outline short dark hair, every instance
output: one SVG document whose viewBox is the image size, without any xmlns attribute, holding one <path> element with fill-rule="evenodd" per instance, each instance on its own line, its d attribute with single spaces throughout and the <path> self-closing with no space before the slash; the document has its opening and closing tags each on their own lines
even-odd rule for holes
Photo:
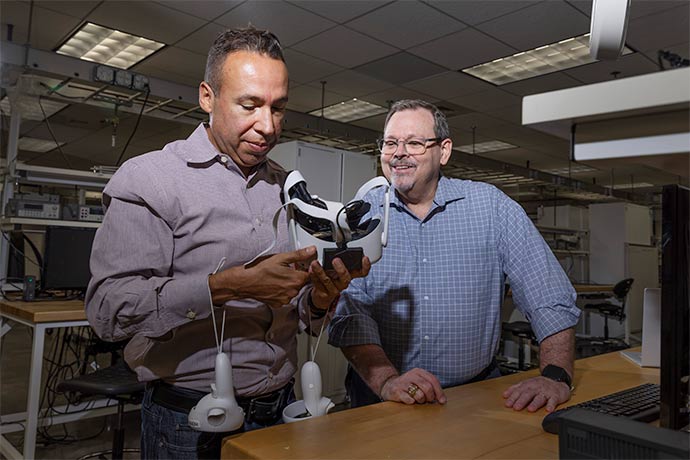
<svg viewBox="0 0 690 460">
<path fill-rule="evenodd" d="M 450 132 L 445 114 L 437 107 L 435 105 L 423 100 L 415 99 L 416 100 L 406 99 L 397 101 L 391 105 L 384 124 L 384 132 L 391 118 L 395 113 L 406 110 L 410 110 L 423 109 L 428 111 L 433 115 L 434 121 L 434 128 L 435 136 L 441 140 L 450 138 Z"/>
<path fill-rule="evenodd" d="M 215 40 L 208 53 L 204 79 L 211 87 L 216 92 L 220 90 L 221 82 L 221 71 L 226 57 L 233 52 L 244 51 L 254 52 L 260 54 L 285 62 L 282 51 L 282 47 L 277 37 L 272 33 L 267 30 L 260 30 L 250 25 L 244 28 L 229 29 L 221 33 Z"/>
</svg>

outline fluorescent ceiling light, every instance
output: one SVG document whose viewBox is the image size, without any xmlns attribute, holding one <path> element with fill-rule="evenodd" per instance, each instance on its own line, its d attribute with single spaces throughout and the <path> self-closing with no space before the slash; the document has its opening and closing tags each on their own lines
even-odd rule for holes
<svg viewBox="0 0 690 460">
<path fill-rule="evenodd" d="M 591 63 L 597 61 L 589 55 L 589 46 L 590 34 L 574 37 L 502 58 L 461 70 L 466 73 L 496 85 L 501 85 Z M 633 53 L 631 49 L 625 46 L 622 55 Z"/>
<path fill-rule="evenodd" d="M 639 183 L 625 184 L 625 183 L 613 185 L 613 189 L 636 189 L 643 188 L 654 187 L 657 185 L 645 182 L 637 182 Z"/>
<path fill-rule="evenodd" d="M 111 29 L 87 22 L 66 42 L 57 50 L 57 54 L 62 54 L 93 62 L 104 64 L 122 69 L 127 69 L 150 55 L 166 45 L 165 44 L 141 37 Z"/>
<path fill-rule="evenodd" d="M 328 119 L 343 122 L 348 122 L 365 118 L 387 112 L 389 109 L 355 98 L 329 106 L 323 108 L 323 116 Z M 315 116 L 321 116 L 322 109 L 319 108 L 308 113 Z"/>
<path fill-rule="evenodd" d="M 43 112 L 45 112 L 45 117 L 49 117 L 68 105 L 63 103 L 56 102 L 48 99 L 42 98 L 39 106 L 39 98 L 35 96 L 21 96 L 14 101 L 21 112 L 21 118 L 29 120 L 42 121 L 44 120 Z M 11 105 L 8 97 L 4 97 L 0 102 L 0 107 L 4 115 L 10 116 L 11 112 Z"/>
<path fill-rule="evenodd" d="M 543 172 L 555 175 L 564 175 L 589 172 L 597 171 L 598 169 L 583 165 L 576 164 L 569 167 L 571 168 L 566 167 L 549 169 L 543 170 Z"/>
<path fill-rule="evenodd" d="M 51 140 L 40 139 L 27 137 L 22 137 L 18 139 L 17 149 L 21 150 L 37 152 L 47 152 L 56 148 L 57 148 L 55 141 Z M 60 147 L 65 144 L 65 142 L 59 142 Z"/>
<path fill-rule="evenodd" d="M 483 153 L 502 150 L 516 148 L 518 147 L 516 146 L 505 142 L 494 140 L 489 141 L 473 144 L 469 144 L 458 146 L 453 149 L 466 153 Z"/>
</svg>

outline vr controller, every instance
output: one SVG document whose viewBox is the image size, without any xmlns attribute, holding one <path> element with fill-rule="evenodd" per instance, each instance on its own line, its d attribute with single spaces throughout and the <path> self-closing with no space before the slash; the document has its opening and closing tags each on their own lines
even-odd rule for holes
<svg viewBox="0 0 690 460">
<path fill-rule="evenodd" d="M 390 185 L 386 179 L 380 176 L 372 179 L 361 186 L 351 201 L 346 204 L 323 200 L 317 196 L 308 194 L 306 182 L 300 172 L 295 170 L 288 175 L 283 190 L 282 198 L 288 209 L 288 227 L 291 243 L 295 249 L 316 245 L 318 262 L 327 270 L 332 269 L 332 261 L 336 258 L 340 258 L 349 270 L 360 269 L 362 257 L 367 256 L 373 264 L 382 257 L 382 248 L 386 246 L 388 233 Z M 362 200 L 365 194 L 376 187 L 386 187 L 383 215 L 361 221 L 370 210 L 370 204 Z"/>
</svg>

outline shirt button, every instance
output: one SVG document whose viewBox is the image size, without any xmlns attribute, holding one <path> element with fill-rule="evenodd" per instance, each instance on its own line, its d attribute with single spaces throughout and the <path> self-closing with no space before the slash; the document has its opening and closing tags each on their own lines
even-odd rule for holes
<svg viewBox="0 0 690 460">
<path fill-rule="evenodd" d="M 267 377 L 268 375 L 268 379 L 272 379 L 274 376 L 274 374 L 273 373 L 269 371 Z"/>
<path fill-rule="evenodd" d="M 425 263 L 427 262 L 427 259 L 425 258 L 421 261 Z"/>
<path fill-rule="evenodd" d="M 220 160 L 223 164 L 226 164 L 228 161 L 228 157 L 224 155 L 221 155 Z"/>
<path fill-rule="evenodd" d="M 425 335 L 424 338 L 424 340 L 429 340 L 429 336 L 427 335 Z"/>
<path fill-rule="evenodd" d="M 429 300 L 429 297 L 427 296 L 422 297 L 425 299 L 423 300 Z"/>
<path fill-rule="evenodd" d="M 186 317 L 191 320 L 195 319 L 196 317 L 196 313 L 190 309 L 187 312 Z"/>
</svg>

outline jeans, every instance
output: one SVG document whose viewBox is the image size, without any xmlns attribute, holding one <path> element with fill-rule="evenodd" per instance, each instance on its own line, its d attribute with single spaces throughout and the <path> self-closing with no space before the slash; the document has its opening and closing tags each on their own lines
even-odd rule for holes
<svg viewBox="0 0 690 460">
<path fill-rule="evenodd" d="M 154 460 L 172 459 L 220 459 L 222 440 L 229 435 L 263 428 L 266 426 L 253 423 L 245 422 L 244 426 L 237 430 L 223 433 L 210 433 L 197 431 L 191 428 L 188 423 L 188 413 L 175 411 L 159 405 L 152 401 L 152 389 L 147 387 L 142 403 L 141 458 Z M 276 425 L 283 423 L 280 418 Z M 290 401 L 295 401 L 293 395 Z"/>
</svg>

